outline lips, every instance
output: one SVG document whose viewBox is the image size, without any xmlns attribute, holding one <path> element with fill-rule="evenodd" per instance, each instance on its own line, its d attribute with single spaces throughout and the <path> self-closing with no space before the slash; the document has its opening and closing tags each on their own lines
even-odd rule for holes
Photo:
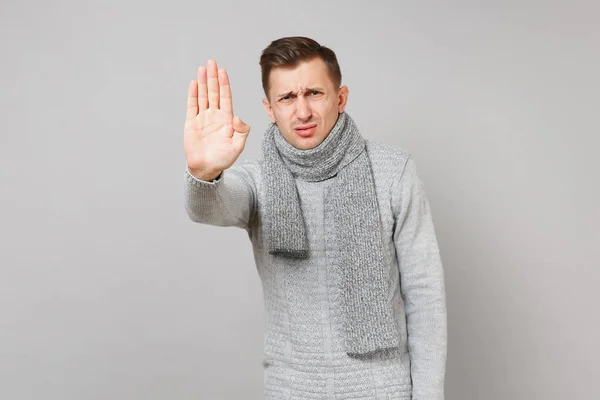
<svg viewBox="0 0 600 400">
<path fill-rule="evenodd" d="M 301 126 L 294 129 L 297 134 L 302 137 L 308 137 L 312 135 L 316 130 L 317 125 L 307 125 L 305 126 Z"/>
</svg>

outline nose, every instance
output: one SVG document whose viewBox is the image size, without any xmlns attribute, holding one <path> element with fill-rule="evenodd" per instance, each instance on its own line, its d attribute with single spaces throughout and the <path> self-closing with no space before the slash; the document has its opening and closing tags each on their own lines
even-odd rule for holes
<svg viewBox="0 0 600 400">
<path fill-rule="evenodd" d="M 299 96 L 297 97 L 296 106 L 296 117 L 300 120 L 308 120 L 312 116 L 312 112 L 310 108 L 310 105 L 308 101 L 305 97 L 306 96 Z"/>
</svg>

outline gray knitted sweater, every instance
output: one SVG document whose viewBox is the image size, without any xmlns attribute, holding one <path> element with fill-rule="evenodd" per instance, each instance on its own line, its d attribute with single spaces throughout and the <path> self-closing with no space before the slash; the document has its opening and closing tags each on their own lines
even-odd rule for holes
<svg viewBox="0 0 600 400">
<path fill-rule="evenodd" d="M 196 222 L 219 226 L 236 226 L 246 230 L 253 246 L 255 262 L 262 284 L 265 311 L 264 368 L 264 400 L 313 399 L 333 400 L 352 399 L 382 400 L 386 399 L 443 400 L 447 346 L 447 318 L 444 276 L 429 204 L 413 160 L 405 150 L 366 140 L 366 148 L 371 162 L 385 241 L 385 255 L 389 269 L 389 295 L 398 316 L 398 332 L 402 343 L 399 349 L 356 359 L 347 355 L 344 348 L 344 334 L 340 287 L 343 271 L 338 270 L 331 261 L 337 257 L 332 227 L 325 223 L 324 206 L 326 189 L 335 177 L 319 182 L 296 181 L 309 243 L 310 258 L 303 260 L 274 257 L 268 253 L 263 225 L 262 204 L 264 205 L 260 161 L 239 161 L 212 182 L 199 180 L 185 171 L 185 204 L 189 217 Z"/>
</svg>

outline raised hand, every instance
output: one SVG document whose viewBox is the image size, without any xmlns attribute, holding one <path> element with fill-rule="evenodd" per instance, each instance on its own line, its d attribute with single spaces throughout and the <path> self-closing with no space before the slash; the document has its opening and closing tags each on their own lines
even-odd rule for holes
<svg viewBox="0 0 600 400">
<path fill-rule="evenodd" d="M 188 90 L 187 113 L 184 129 L 184 150 L 189 170 L 196 177 L 203 180 L 211 180 L 215 178 L 224 170 L 230 167 L 240 155 L 244 147 L 250 127 L 233 114 L 231 90 L 227 73 L 224 69 L 218 69 L 215 60 L 208 60 L 206 69 L 202 66 L 197 69 L 197 80 L 190 82 Z"/>
</svg>

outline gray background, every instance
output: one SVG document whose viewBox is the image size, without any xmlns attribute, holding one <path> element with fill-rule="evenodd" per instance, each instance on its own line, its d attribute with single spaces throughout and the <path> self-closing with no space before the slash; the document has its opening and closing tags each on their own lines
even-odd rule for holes
<svg viewBox="0 0 600 400">
<path fill-rule="evenodd" d="M 430 199 L 446 273 L 449 326 L 446 396 L 448 400 L 561 399 L 598 399 L 600 319 L 599 178 L 600 3 L 596 1 L 552 1 L 356 2 L 343 1 L 245 2 L 41 1 L 21 2 L 4 0 L 0 5 L 0 189 L 0 399 L 260 399 L 262 387 L 262 297 L 249 242 L 243 230 L 197 225 L 188 220 L 183 207 L 183 157 L 182 138 L 187 86 L 197 67 L 213 57 L 228 70 L 232 83 L 235 112 L 253 127 L 243 158 L 258 158 L 262 133 L 269 122 L 261 106 L 259 53 L 273 39 L 290 35 L 307 35 L 336 50 L 350 95 L 348 109 L 366 137 L 405 148 L 413 153 Z"/>
</svg>

